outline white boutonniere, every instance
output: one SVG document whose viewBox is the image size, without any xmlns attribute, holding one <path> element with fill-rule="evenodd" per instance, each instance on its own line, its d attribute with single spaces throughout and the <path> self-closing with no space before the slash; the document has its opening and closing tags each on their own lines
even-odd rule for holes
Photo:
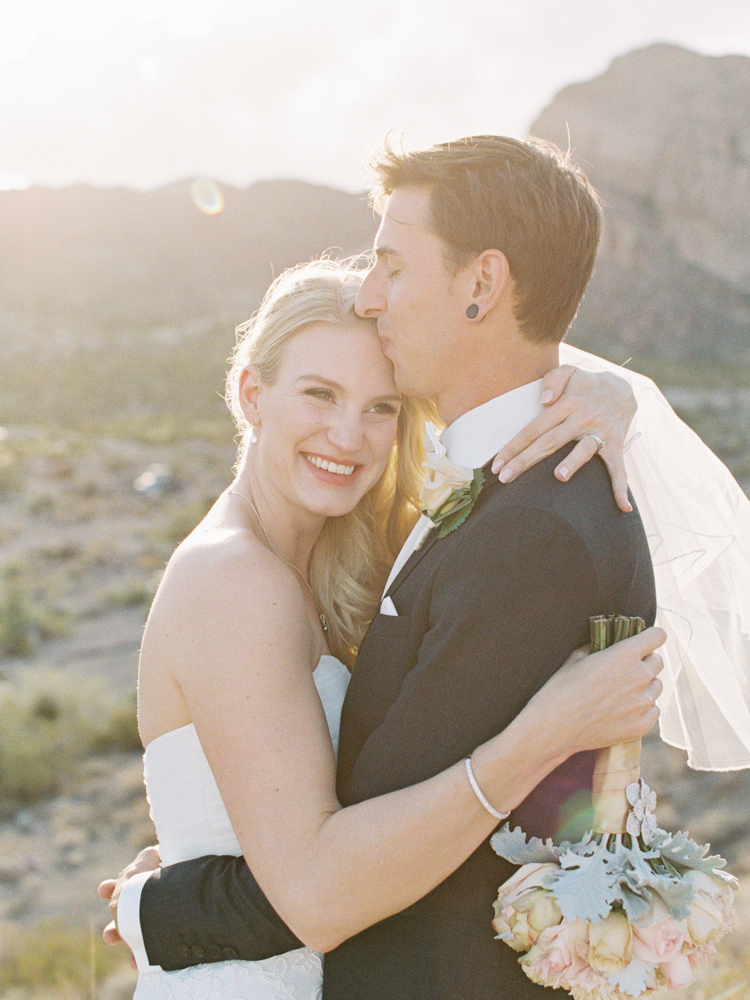
<svg viewBox="0 0 750 1000">
<path fill-rule="evenodd" d="M 427 422 L 425 426 L 425 448 L 428 460 L 423 463 L 427 473 L 419 498 L 422 505 L 422 513 L 440 527 L 438 537 L 442 538 L 463 524 L 471 512 L 485 480 L 482 469 L 472 469 L 452 464 L 447 458 L 446 448 L 439 439 L 432 423 Z"/>
</svg>

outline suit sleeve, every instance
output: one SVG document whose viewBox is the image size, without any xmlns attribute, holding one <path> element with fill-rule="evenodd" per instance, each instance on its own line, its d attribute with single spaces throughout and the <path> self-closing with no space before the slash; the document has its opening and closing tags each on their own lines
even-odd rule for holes
<svg viewBox="0 0 750 1000">
<path fill-rule="evenodd" d="M 171 971 L 203 963 L 237 958 L 256 961 L 301 947 L 301 943 L 278 915 L 267 900 L 242 857 L 207 856 L 166 867 L 147 880 L 143 887 L 140 906 L 141 927 L 149 963 Z"/>
<path fill-rule="evenodd" d="M 521 507 L 484 511 L 437 545 L 444 545 L 452 538 L 433 583 L 429 608 L 429 622 L 414 665 L 381 724 L 368 737 L 347 774 L 339 776 L 339 799 L 346 805 L 424 780 L 471 753 L 476 746 L 504 729 L 573 650 L 587 641 L 588 615 L 599 613 L 597 571 L 584 540 L 569 524 L 551 511 Z M 393 596 L 399 614 L 410 612 L 400 608 L 398 590 Z"/>
</svg>

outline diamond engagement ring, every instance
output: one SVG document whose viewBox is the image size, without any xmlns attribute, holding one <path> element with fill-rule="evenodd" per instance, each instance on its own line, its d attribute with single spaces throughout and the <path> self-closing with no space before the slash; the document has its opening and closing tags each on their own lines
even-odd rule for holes
<svg viewBox="0 0 750 1000">
<path fill-rule="evenodd" d="M 584 436 L 591 437 L 596 443 L 598 447 L 598 451 L 600 451 L 605 447 L 605 442 L 599 437 L 595 434 L 589 433 Z"/>
</svg>

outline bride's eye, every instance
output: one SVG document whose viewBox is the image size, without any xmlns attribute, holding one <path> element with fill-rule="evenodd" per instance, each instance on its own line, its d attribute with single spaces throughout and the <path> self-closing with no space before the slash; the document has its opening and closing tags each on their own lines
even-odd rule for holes
<svg viewBox="0 0 750 1000">
<path fill-rule="evenodd" d="M 334 394 L 332 389 L 320 387 L 312 387 L 314 388 L 309 388 L 304 391 L 305 395 L 318 399 L 326 401 L 334 401 Z"/>
<path fill-rule="evenodd" d="M 373 405 L 369 412 L 373 413 L 380 416 L 384 416 L 388 417 L 397 416 L 400 411 L 400 406 L 391 402 L 385 401 Z"/>
</svg>

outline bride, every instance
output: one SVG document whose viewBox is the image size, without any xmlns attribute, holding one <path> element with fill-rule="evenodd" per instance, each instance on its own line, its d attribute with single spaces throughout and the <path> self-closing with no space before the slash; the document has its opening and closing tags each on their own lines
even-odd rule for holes
<svg viewBox="0 0 750 1000">
<path fill-rule="evenodd" d="M 271 904 L 299 938 L 312 946 L 259 962 L 221 961 L 173 972 L 153 968 L 139 974 L 135 1000 L 154 998 L 286 997 L 310 1000 L 320 995 L 321 952 L 418 900 L 449 875 L 490 835 L 498 821 L 480 804 L 462 762 L 418 785 L 343 809 L 335 796 L 335 762 L 339 716 L 353 657 L 376 607 L 389 569 L 415 517 L 423 455 L 421 441 L 429 405 L 399 395 L 372 322 L 357 317 L 353 306 L 362 275 L 329 261 L 300 267 L 277 278 L 239 343 L 228 379 L 228 401 L 243 437 L 235 479 L 171 559 L 153 604 L 143 639 L 139 672 L 139 725 L 145 749 L 145 779 L 163 865 L 208 854 L 243 854 Z M 511 810 L 562 760 L 577 752 L 640 736 L 655 723 L 662 631 L 652 629 L 602 654 L 574 654 L 505 731 L 482 746 L 475 779 L 498 809 Z M 123 897 L 118 926 L 126 941 L 128 917 Z"/>
</svg>

